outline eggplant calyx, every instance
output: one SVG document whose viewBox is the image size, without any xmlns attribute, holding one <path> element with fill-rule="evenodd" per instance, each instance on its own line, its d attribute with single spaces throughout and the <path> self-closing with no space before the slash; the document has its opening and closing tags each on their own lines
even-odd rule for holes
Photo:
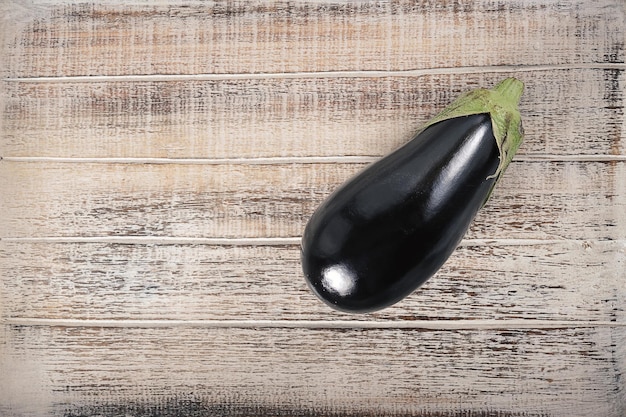
<svg viewBox="0 0 626 417">
<path fill-rule="evenodd" d="M 438 114 L 425 125 L 424 129 L 436 123 L 453 118 L 485 113 L 490 115 L 492 123 L 492 128 L 500 155 L 500 161 L 496 171 L 487 178 L 496 178 L 495 185 L 512 160 L 523 140 L 523 133 L 520 114 L 517 107 L 525 85 L 519 80 L 511 77 L 504 80 L 491 89 L 477 89 L 464 93 Z"/>
</svg>

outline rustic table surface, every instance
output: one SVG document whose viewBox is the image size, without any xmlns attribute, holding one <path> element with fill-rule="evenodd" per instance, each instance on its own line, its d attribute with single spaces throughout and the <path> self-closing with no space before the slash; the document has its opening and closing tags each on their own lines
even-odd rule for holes
<svg viewBox="0 0 626 417">
<path fill-rule="evenodd" d="M 203 416 L 207 415 L 384 416 L 626 416 L 626 48 L 626 4 L 623 0 L 399 1 L 139 1 L 71 2 L 1 0 L 0 5 L 0 317 L 0 416 Z M 409 139 L 419 126 L 464 90 L 491 85 L 511 75 L 527 84 L 521 107 L 527 138 L 488 205 L 479 214 L 459 248 L 435 277 L 404 301 L 381 312 L 359 315 L 336 313 L 318 301 L 306 287 L 299 264 L 299 237 L 311 212 L 339 183 Z"/>
</svg>

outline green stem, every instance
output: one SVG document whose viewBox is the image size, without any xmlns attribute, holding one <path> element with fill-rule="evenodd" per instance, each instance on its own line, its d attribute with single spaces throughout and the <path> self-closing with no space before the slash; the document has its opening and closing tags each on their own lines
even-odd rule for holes
<svg viewBox="0 0 626 417">
<path fill-rule="evenodd" d="M 507 78 L 495 86 L 492 90 L 502 96 L 503 100 L 512 105 L 512 107 L 516 107 L 520 100 L 521 96 L 523 92 L 524 86 L 522 82 L 515 78 Z"/>
<path fill-rule="evenodd" d="M 491 116 L 493 134 L 500 154 L 500 162 L 496 171 L 488 178 L 495 178 L 494 186 L 499 180 L 513 158 L 523 139 L 523 133 L 518 105 L 525 85 L 520 80 L 513 78 L 507 78 L 499 83 L 492 89 L 476 89 L 462 95 L 427 123 L 424 128 L 444 120 L 476 114 L 487 113 Z"/>
</svg>

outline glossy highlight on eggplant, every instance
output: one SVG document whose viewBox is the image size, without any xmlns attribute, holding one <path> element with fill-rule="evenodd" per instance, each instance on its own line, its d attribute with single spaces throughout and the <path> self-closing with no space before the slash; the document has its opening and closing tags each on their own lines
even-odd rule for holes
<svg viewBox="0 0 626 417">
<path fill-rule="evenodd" d="M 510 161 L 522 139 L 521 124 L 517 105 L 523 86 L 517 79 L 506 79 L 492 90 L 476 90 L 462 96 L 431 121 L 408 143 L 371 165 L 341 186 L 318 207 L 307 224 L 302 239 L 302 267 L 308 285 L 318 297 L 333 308 L 348 312 L 370 312 L 392 305 L 406 297 L 439 270 L 461 241 L 478 211 L 488 199 L 493 188 Z"/>
</svg>

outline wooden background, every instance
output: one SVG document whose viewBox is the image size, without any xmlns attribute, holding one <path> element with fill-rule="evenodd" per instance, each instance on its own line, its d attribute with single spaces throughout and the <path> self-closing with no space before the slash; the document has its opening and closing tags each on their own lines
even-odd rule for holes
<svg viewBox="0 0 626 417">
<path fill-rule="evenodd" d="M 626 416 L 626 134 L 624 110 L 626 86 L 626 3 L 622 0 L 328 2 L 181 1 L 71 2 L 0 1 L 0 156 L 0 415 L 5 416 L 208 416 L 212 415 L 379 416 Z M 408 140 L 416 129 L 461 92 L 479 86 L 489 87 L 508 75 L 519 77 L 527 86 L 521 104 L 526 136 L 520 152 L 457 251 L 435 277 L 403 302 L 375 314 L 355 315 L 332 312 L 307 290 L 299 266 L 299 237 L 309 215 L 328 193 L 355 172 Z"/>
</svg>

